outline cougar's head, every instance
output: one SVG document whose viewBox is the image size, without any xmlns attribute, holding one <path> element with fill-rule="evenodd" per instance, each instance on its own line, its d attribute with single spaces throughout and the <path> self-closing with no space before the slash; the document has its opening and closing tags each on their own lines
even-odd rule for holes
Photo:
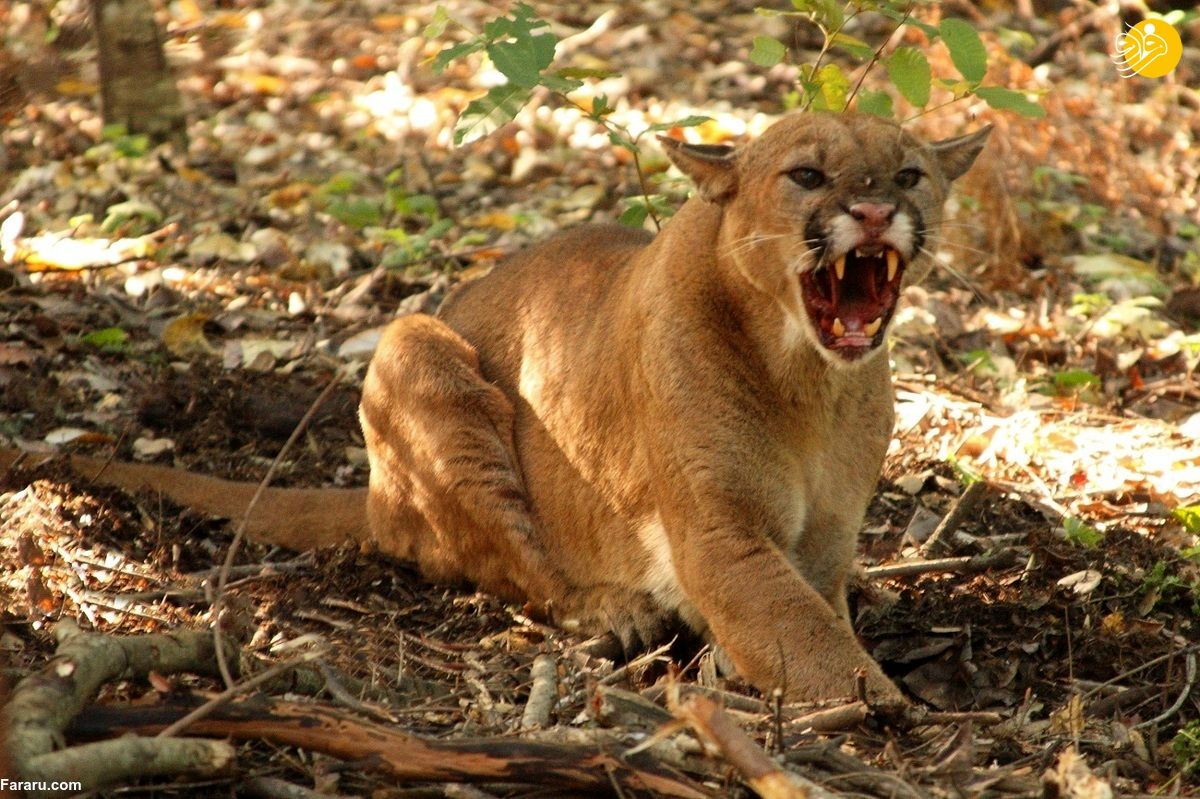
<svg viewBox="0 0 1200 799">
<path fill-rule="evenodd" d="M 829 362 L 849 366 L 881 347 L 905 278 L 920 277 L 928 267 L 926 241 L 937 231 L 950 182 L 967 171 L 983 147 L 991 127 L 960 138 L 925 144 L 889 120 L 865 114 L 799 113 L 780 120 L 755 141 L 739 149 L 722 146 L 692 145 L 664 138 L 671 160 L 695 181 L 702 199 L 723 206 L 718 257 L 733 265 L 744 278 L 782 305 L 789 324 L 799 327 Z"/>
</svg>

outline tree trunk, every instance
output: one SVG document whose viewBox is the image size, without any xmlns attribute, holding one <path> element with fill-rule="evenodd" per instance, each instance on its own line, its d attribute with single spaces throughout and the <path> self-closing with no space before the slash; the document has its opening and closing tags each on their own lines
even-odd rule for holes
<svg viewBox="0 0 1200 799">
<path fill-rule="evenodd" d="M 182 143 L 185 133 L 185 121 L 181 98 L 165 59 L 161 39 L 149 0 L 92 0 L 92 11 L 98 42 L 103 117 L 106 125 L 123 124 L 130 133 L 146 133 L 156 140 L 173 139 Z"/>
</svg>

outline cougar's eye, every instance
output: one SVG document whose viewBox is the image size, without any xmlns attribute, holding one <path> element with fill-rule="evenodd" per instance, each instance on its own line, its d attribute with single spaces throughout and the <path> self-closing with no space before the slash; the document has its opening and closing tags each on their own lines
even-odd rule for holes
<svg viewBox="0 0 1200 799">
<path fill-rule="evenodd" d="M 786 173 L 790 180 L 805 189 L 815 189 L 826 183 L 826 177 L 824 173 L 814 168 L 808 167 L 799 167 Z"/>
<path fill-rule="evenodd" d="M 896 173 L 894 180 L 897 186 L 903 189 L 909 189 L 915 187 L 922 176 L 922 172 L 918 169 L 914 168 L 905 168 Z"/>
</svg>

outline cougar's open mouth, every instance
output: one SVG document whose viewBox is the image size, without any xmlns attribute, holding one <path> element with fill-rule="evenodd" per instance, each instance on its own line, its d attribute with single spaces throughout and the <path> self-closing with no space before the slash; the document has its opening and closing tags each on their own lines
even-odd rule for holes
<svg viewBox="0 0 1200 799">
<path fill-rule="evenodd" d="M 895 249 L 887 245 L 856 248 L 835 257 L 822 259 L 818 266 L 800 274 L 801 292 L 805 308 L 823 345 L 847 360 L 857 360 L 881 342 L 884 331 L 895 309 L 907 260 Z"/>
</svg>

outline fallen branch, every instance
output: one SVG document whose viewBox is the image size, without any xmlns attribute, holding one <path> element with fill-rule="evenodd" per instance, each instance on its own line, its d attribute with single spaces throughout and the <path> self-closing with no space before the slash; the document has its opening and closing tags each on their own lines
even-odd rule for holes
<svg viewBox="0 0 1200 799">
<path fill-rule="evenodd" d="M 691 726 L 698 735 L 717 749 L 725 760 L 740 772 L 748 785 L 764 799 L 832 799 L 836 796 L 819 785 L 782 768 L 756 743 L 713 701 L 703 696 L 693 694 L 684 699 L 675 710 L 676 715 Z"/>
<path fill-rule="evenodd" d="M 611 792 L 614 783 L 626 792 L 642 792 L 683 799 L 702 799 L 711 795 L 702 786 L 661 766 L 650 756 L 627 758 L 589 746 L 537 743 L 506 738 L 430 740 L 377 724 L 359 721 L 325 706 L 290 703 L 258 698 L 217 709 L 214 714 L 192 723 L 188 731 L 198 735 L 262 741 L 301 748 L 358 763 L 361 768 L 383 774 L 399 781 L 453 783 L 525 783 L 579 792 Z M 152 735 L 191 710 L 177 707 L 92 707 L 78 717 L 69 732 L 80 737 L 108 737 L 129 732 Z"/>
<path fill-rule="evenodd" d="M 554 656 L 542 654 L 536 657 L 531 668 L 532 684 L 521 722 L 521 729 L 528 730 L 549 726 L 551 712 L 558 698 L 557 687 L 557 669 Z"/>
<path fill-rule="evenodd" d="M 71 621 L 64 619 L 54 626 L 54 634 L 58 642 L 57 654 L 40 670 L 18 683 L 5 710 L 10 752 L 19 774 L 37 757 L 52 752 L 68 724 L 93 698 L 104 683 L 115 679 L 142 680 L 152 671 L 163 674 L 185 671 L 215 675 L 213 634 L 208 631 L 182 631 L 164 634 L 128 636 L 109 636 L 83 632 Z"/>
<path fill-rule="evenodd" d="M 960 525 L 974 510 L 987 491 L 987 484 L 981 480 L 968 485 L 955 501 L 953 505 L 921 547 L 921 554 L 926 556 L 941 554 L 949 548 L 949 540 Z"/>
<path fill-rule="evenodd" d="M 125 784 L 134 778 L 171 776 L 176 777 L 209 778 L 229 772 L 236 761 L 236 749 L 226 742 L 214 740 L 128 736 L 69 748 L 35 757 L 23 763 L 21 779 L 49 785 L 53 782 L 78 782 L 87 790 Z M 73 795 L 78 791 L 46 790 L 26 792 L 27 797 L 55 797 Z"/>
</svg>

